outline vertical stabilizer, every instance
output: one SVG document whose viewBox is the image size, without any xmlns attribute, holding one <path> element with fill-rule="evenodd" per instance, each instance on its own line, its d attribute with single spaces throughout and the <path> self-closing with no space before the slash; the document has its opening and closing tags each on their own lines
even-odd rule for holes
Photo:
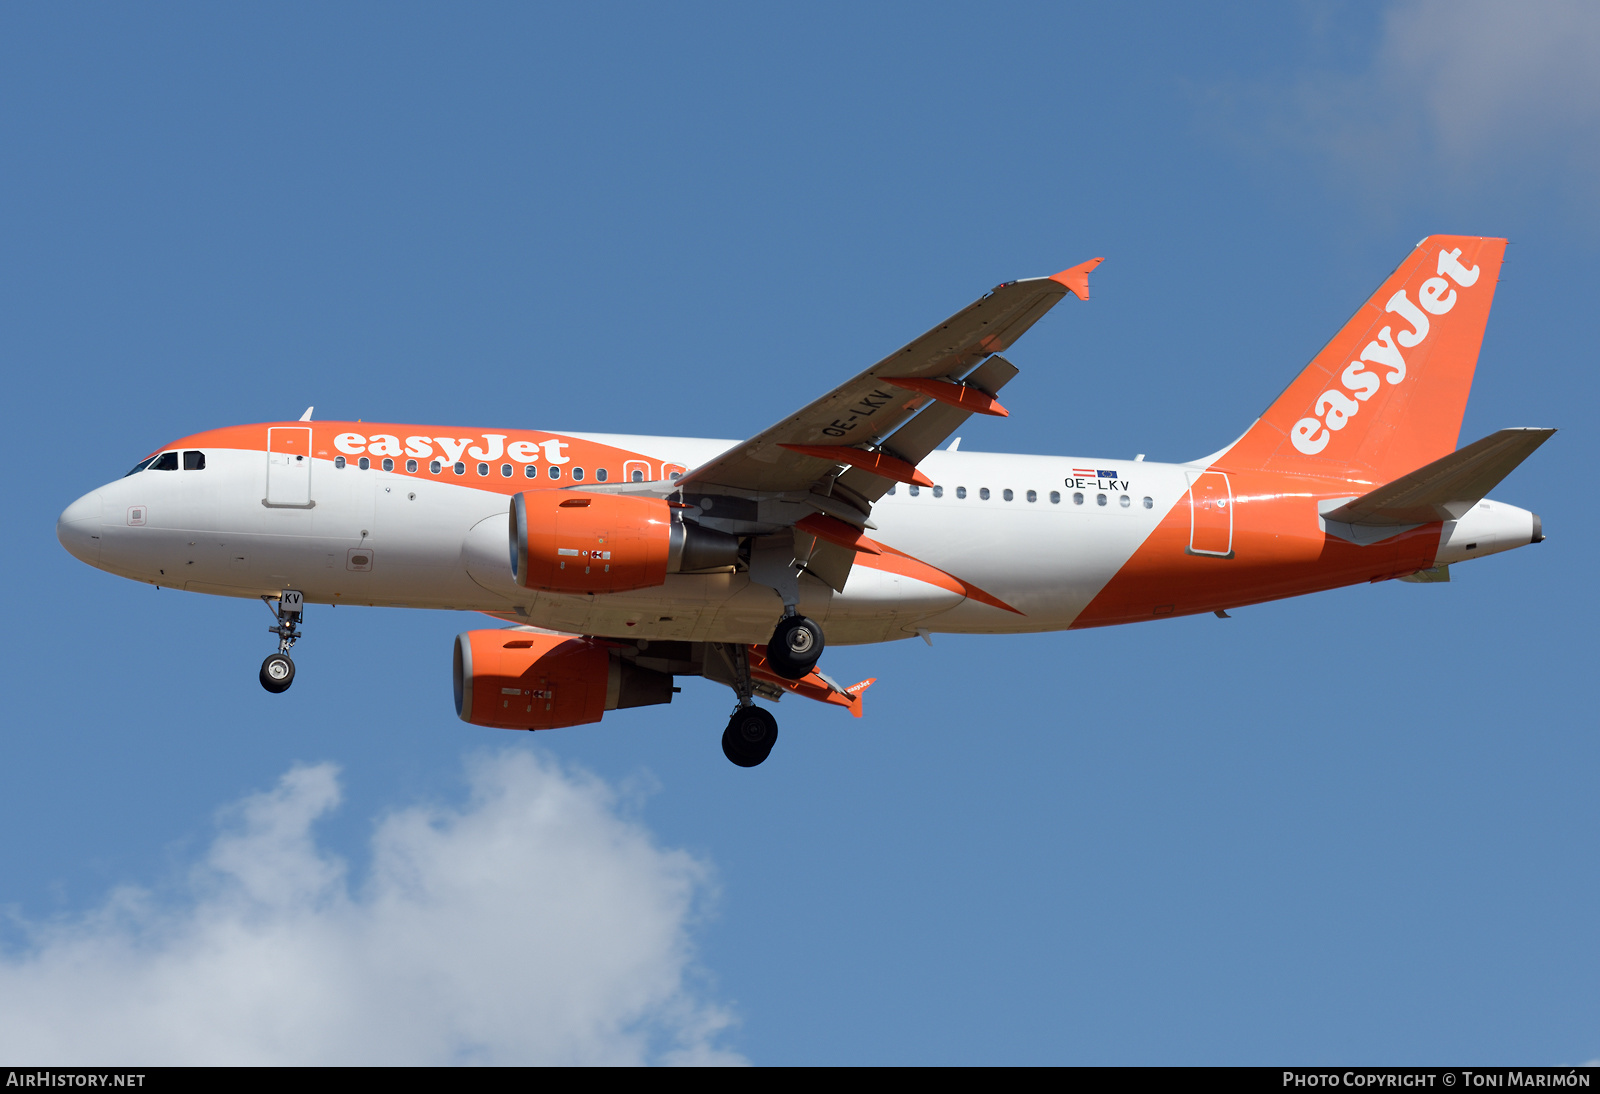
<svg viewBox="0 0 1600 1094">
<path fill-rule="evenodd" d="M 1216 460 L 1222 468 L 1256 468 L 1340 477 L 1375 483 L 1385 483 L 1454 451 L 1507 241 L 1498 238 L 1432 235 L 1423 241 L 1236 444 Z"/>
</svg>

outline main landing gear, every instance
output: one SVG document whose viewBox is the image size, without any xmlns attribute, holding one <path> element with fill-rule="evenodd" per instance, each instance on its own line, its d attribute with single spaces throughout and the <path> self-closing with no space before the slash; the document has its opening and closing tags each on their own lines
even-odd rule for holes
<svg viewBox="0 0 1600 1094">
<path fill-rule="evenodd" d="M 262 664 L 259 675 L 260 682 L 264 689 L 275 694 L 284 692 L 292 685 L 296 667 L 287 652 L 302 635 L 297 626 L 303 614 L 303 594 L 299 591 L 284 589 L 275 602 L 272 597 L 265 595 L 260 597 L 272 612 L 277 622 L 268 632 L 278 635 L 279 647 L 277 652 L 267 657 Z"/>
<path fill-rule="evenodd" d="M 722 748 L 728 759 L 737 766 L 748 768 L 762 764 L 770 754 L 779 734 L 775 717 L 765 709 L 754 705 L 753 696 L 757 686 L 751 675 L 748 648 L 740 643 L 716 646 L 726 662 L 728 675 L 717 677 L 732 686 L 738 697 L 738 703 L 722 736 Z M 816 623 L 791 611 L 778 624 L 766 649 L 766 666 L 776 674 L 790 680 L 801 679 L 811 672 L 823 651 L 824 641 L 821 629 Z M 775 699 L 783 694 L 776 685 L 766 680 L 760 686 L 768 697 Z"/>
<path fill-rule="evenodd" d="M 722 737 L 722 749 L 732 763 L 747 768 L 759 765 L 768 757 L 777 739 L 778 729 L 775 717 L 765 709 L 751 704 L 736 709 Z"/>
<path fill-rule="evenodd" d="M 816 623 L 799 614 L 790 614 L 781 619 L 767 645 L 767 663 L 775 673 L 787 679 L 798 680 L 810 673 L 821 656 L 824 646 L 823 632 Z"/>
<path fill-rule="evenodd" d="M 750 671 L 748 648 L 741 644 L 729 644 L 716 647 L 726 661 L 732 677 L 731 683 L 738 697 L 738 703 L 722 736 L 722 747 L 727 759 L 738 766 L 748 768 L 761 764 L 770 754 L 778 736 L 777 721 L 771 713 L 753 703 L 754 684 Z"/>
</svg>

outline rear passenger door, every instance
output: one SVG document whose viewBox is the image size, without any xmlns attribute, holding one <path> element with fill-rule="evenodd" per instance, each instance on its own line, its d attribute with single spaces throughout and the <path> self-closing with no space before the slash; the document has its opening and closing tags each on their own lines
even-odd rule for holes
<svg viewBox="0 0 1600 1094">
<path fill-rule="evenodd" d="M 1191 477 L 1189 492 L 1191 520 L 1191 537 L 1185 553 L 1232 559 L 1233 510 L 1230 481 L 1225 473 L 1209 471 Z"/>
</svg>

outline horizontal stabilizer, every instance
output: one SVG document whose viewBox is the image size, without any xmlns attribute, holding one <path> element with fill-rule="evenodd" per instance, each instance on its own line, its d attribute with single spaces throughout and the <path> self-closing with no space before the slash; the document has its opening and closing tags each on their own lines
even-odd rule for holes
<svg viewBox="0 0 1600 1094">
<path fill-rule="evenodd" d="M 1460 519 L 1555 432 L 1553 428 L 1505 428 L 1323 514 L 1325 520 L 1354 525 L 1383 526 L 1413 525 Z"/>
</svg>

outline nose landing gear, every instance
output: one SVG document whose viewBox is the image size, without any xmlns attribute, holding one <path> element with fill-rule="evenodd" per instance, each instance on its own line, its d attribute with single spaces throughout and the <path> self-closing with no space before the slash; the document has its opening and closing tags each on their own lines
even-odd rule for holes
<svg viewBox="0 0 1600 1094">
<path fill-rule="evenodd" d="M 301 635 L 298 625 L 303 613 L 303 595 L 300 591 L 285 589 L 280 594 L 275 605 L 272 597 L 264 594 L 261 598 L 276 618 L 276 625 L 268 628 L 270 633 L 277 634 L 279 641 L 279 650 L 265 659 L 258 674 L 263 689 L 275 694 L 284 692 L 292 685 L 296 668 L 287 653 Z"/>
</svg>

